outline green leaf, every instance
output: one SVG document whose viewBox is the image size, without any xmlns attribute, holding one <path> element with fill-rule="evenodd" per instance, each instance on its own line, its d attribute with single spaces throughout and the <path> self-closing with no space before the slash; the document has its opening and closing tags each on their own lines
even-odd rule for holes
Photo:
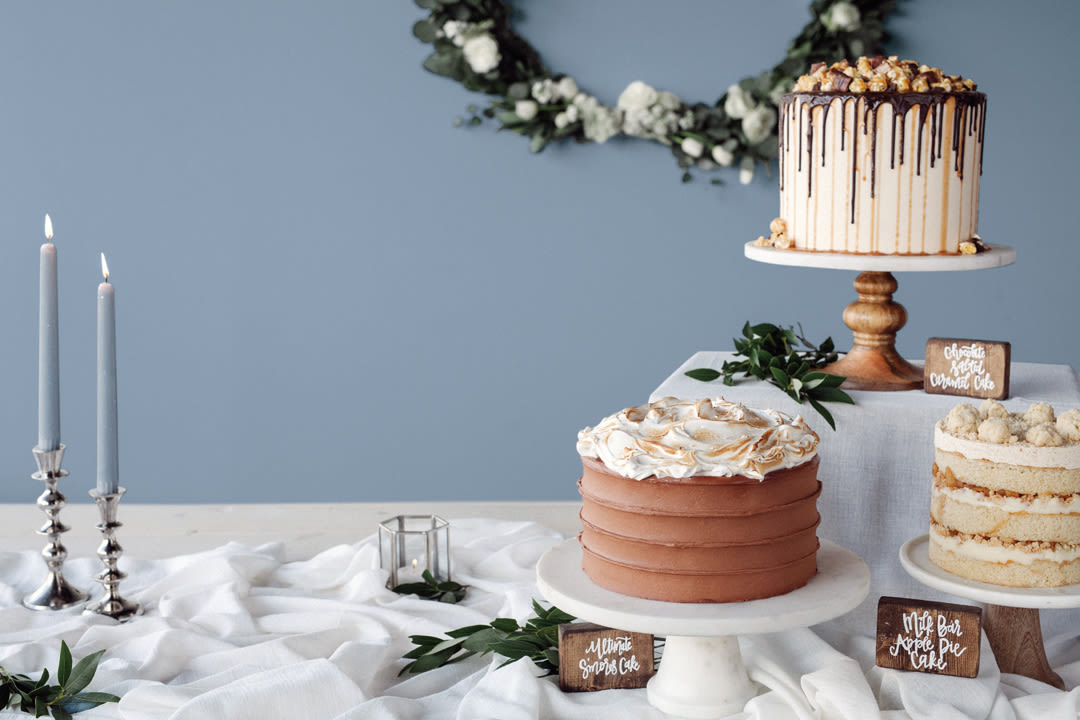
<svg viewBox="0 0 1080 720">
<path fill-rule="evenodd" d="M 543 130 L 532 136 L 530 143 L 530 151 L 533 153 L 539 153 L 545 148 L 550 141 L 550 139 Z"/>
<path fill-rule="evenodd" d="M 413 35 L 419 40 L 424 43 L 432 43 L 438 38 L 438 27 L 429 19 L 425 19 L 416 22 L 413 26 L 412 31 Z"/>
<path fill-rule="evenodd" d="M 497 618 L 490 623 L 491 627 L 504 632 L 509 633 L 518 631 L 520 629 L 517 621 L 511 618 Z"/>
<path fill-rule="evenodd" d="M 432 10 L 437 9 L 441 6 L 439 0 L 414 0 L 417 6 L 423 9 Z"/>
<path fill-rule="evenodd" d="M 72 720 L 72 715 L 60 705 L 54 705 L 51 709 L 53 718 L 56 720 Z"/>
<path fill-rule="evenodd" d="M 410 635 L 410 642 L 428 647 L 432 647 L 443 641 L 441 638 L 424 635 Z"/>
<path fill-rule="evenodd" d="M 771 374 L 778 384 L 783 388 L 787 388 L 790 382 L 790 378 L 786 372 L 779 368 L 775 367 L 770 367 Z"/>
<path fill-rule="evenodd" d="M 495 642 L 505 637 L 505 634 L 491 627 L 486 627 L 481 631 L 477 632 L 466 639 L 462 647 L 467 650 L 478 653 L 486 653 L 491 651 L 490 645 Z"/>
<path fill-rule="evenodd" d="M 829 387 L 818 387 L 813 390 L 810 396 L 819 401 L 837 402 L 855 405 L 854 399 L 845 392 L 837 388 Z"/>
<path fill-rule="evenodd" d="M 720 377 L 721 373 L 715 369 L 709 368 L 699 368 L 687 371 L 683 374 L 695 380 L 705 382 L 710 382 Z"/>
<path fill-rule="evenodd" d="M 73 695 L 78 693 L 88 686 L 96 673 L 99 661 L 105 650 L 100 650 L 92 654 L 81 659 L 73 668 L 66 684 L 65 688 L 68 693 Z"/>
<path fill-rule="evenodd" d="M 830 412 L 816 400 L 812 397 L 809 397 L 808 400 L 812 407 L 824 418 L 831 428 L 835 431 L 835 422 Z"/>
<path fill-rule="evenodd" d="M 57 681 L 62 686 L 66 685 L 72 669 L 72 658 L 69 647 L 66 645 L 66 641 L 62 640 L 57 673 Z"/>
<path fill-rule="evenodd" d="M 489 625 L 471 625 L 446 632 L 449 637 L 467 637 L 481 631 L 489 629 Z"/>
<path fill-rule="evenodd" d="M 49 714 L 49 706 L 43 697 L 36 697 L 35 702 L 34 713 L 35 717 L 47 717 Z"/>
</svg>

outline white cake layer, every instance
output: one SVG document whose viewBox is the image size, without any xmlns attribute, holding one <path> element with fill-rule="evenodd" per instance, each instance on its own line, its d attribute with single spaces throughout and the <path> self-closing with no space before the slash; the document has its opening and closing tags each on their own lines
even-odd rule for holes
<svg viewBox="0 0 1080 720">
<path fill-rule="evenodd" d="M 957 254 L 960 243 L 976 237 L 985 97 L 971 92 L 967 101 L 958 102 L 955 94 L 922 94 L 917 105 L 911 97 L 894 102 L 879 97 L 887 94 L 870 93 L 865 95 L 839 95 L 829 100 L 818 95 L 800 94 L 786 96 L 781 108 L 780 143 L 781 194 L 780 215 L 786 222 L 788 235 L 797 250 L 885 254 Z"/>
</svg>

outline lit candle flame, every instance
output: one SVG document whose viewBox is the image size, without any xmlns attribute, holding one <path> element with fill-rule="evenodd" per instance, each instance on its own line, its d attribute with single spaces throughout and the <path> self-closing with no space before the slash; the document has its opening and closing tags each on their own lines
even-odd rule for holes
<svg viewBox="0 0 1080 720">
<path fill-rule="evenodd" d="M 412 561 L 412 567 L 414 570 L 417 569 L 418 565 L 418 559 L 414 558 Z"/>
<path fill-rule="evenodd" d="M 44 231 L 46 240 L 52 241 L 53 236 L 53 229 L 52 222 L 50 216 L 46 213 L 44 223 Z"/>
<path fill-rule="evenodd" d="M 108 281 L 110 273 L 108 267 L 104 253 L 101 253 L 101 263 L 102 273 L 106 282 Z"/>
</svg>

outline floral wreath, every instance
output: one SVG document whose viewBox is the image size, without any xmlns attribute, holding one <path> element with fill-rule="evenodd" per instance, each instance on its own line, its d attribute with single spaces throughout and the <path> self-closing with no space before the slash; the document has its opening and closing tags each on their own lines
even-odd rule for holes
<svg viewBox="0 0 1080 720">
<path fill-rule="evenodd" d="M 896 0 L 815 0 L 809 5 L 813 18 L 790 44 L 783 60 L 773 68 L 732 85 L 714 105 L 684 103 L 675 95 L 635 80 L 622 92 L 615 107 L 608 107 L 580 89 L 571 75 L 553 74 L 544 66 L 537 51 L 511 28 L 512 10 L 504 0 L 415 0 L 416 4 L 431 13 L 413 26 L 414 37 L 435 47 L 422 66 L 430 72 L 456 80 L 467 89 L 496 97 L 478 114 L 476 105 L 469 106 L 469 125 L 481 125 L 483 117 L 497 119 L 501 128 L 530 137 L 531 152 L 541 152 L 551 141 L 604 142 L 617 135 L 653 140 L 669 147 L 683 171 L 682 182 L 691 181 L 690 167 L 708 170 L 738 164 L 740 183 L 749 184 L 758 161 L 767 166 L 778 153 L 777 108 L 781 96 L 790 91 L 797 77 L 807 72 L 814 62 L 880 54 L 887 35 L 882 24 Z M 461 116 L 455 122 L 458 126 L 466 122 Z"/>
</svg>

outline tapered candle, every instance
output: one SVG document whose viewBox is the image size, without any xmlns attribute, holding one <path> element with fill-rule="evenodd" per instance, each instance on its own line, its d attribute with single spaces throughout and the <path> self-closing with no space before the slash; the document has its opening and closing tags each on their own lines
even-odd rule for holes
<svg viewBox="0 0 1080 720">
<path fill-rule="evenodd" d="M 98 492 L 103 495 L 117 493 L 119 487 L 118 460 L 117 405 L 115 319 L 115 295 L 113 286 L 109 282 L 109 271 L 103 252 L 101 262 L 104 281 L 98 286 L 97 303 L 98 307 L 97 326 L 97 476 L 96 483 Z"/>
<path fill-rule="evenodd" d="M 44 228 L 46 242 L 41 245 L 40 255 L 39 310 L 39 366 L 38 389 L 38 448 L 43 451 L 58 450 L 60 443 L 60 412 L 57 279 L 57 258 L 56 247 L 52 244 L 53 230 L 50 217 L 46 213 Z"/>
</svg>

